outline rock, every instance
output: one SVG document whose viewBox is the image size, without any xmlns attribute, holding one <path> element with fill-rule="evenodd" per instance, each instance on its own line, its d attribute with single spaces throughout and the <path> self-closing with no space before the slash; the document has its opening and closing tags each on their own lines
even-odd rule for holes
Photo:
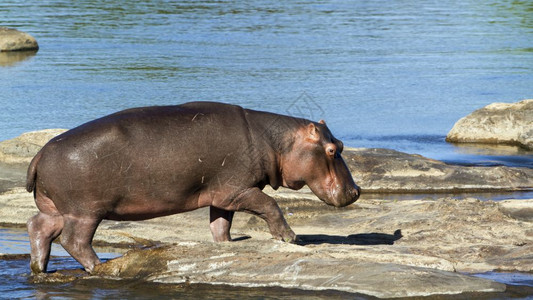
<svg viewBox="0 0 533 300">
<path fill-rule="evenodd" d="M 308 250 L 304 247 L 272 241 L 261 242 L 247 241 L 245 245 L 236 246 L 237 243 L 183 243 L 139 251 L 131 251 L 122 257 L 97 266 L 95 274 L 99 276 L 142 279 L 160 283 L 199 283 L 220 284 L 245 287 L 280 287 L 313 290 L 334 290 L 369 295 L 382 298 L 432 295 L 437 294 L 455 294 L 478 291 L 489 292 L 505 291 L 505 285 L 487 280 L 445 271 L 386 263 L 360 263 L 356 254 L 349 258 L 345 257 L 341 259 L 329 257 L 323 253 Z"/>
<path fill-rule="evenodd" d="M 26 178 L 27 164 L 7 164 L 0 161 L 0 194 L 10 190 L 14 188 L 24 186 Z"/>
<path fill-rule="evenodd" d="M 518 145 L 529 150 L 533 150 L 533 98 L 515 103 L 494 103 L 475 111 L 469 115 L 461 119 L 456 123 L 446 137 L 447 142 L 460 143 L 496 143 Z"/>
<path fill-rule="evenodd" d="M 354 179 L 364 192 L 392 192 L 396 193 L 407 192 L 413 193 L 422 192 L 456 192 L 479 191 L 510 190 L 521 190 L 533 187 L 533 169 L 527 168 L 513 168 L 501 166 L 495 167 L 469 167 L 446 164 L 442 162 L 426 158 L 419 155 L 408 154 L 388 149 L 363 148 L 355 149 L 344 150 L 343 156 L 353 175 Z"/>
<path fill-rule="evenodd" d="M 38 210 L 33 199 L 33 195 L 27 192 L 22 188 L 16 188 L 4 193 L 0 194 L 0 224 L 11 225 L 22 225 L 32 216 L 36 214 Z"/>
<path fill-rule="evenodd" d="M 301 239 L 300 245 L 293 249 L 323 254 L 325 258 L 357 260 L 362 263 L 396 264 L 447 271 L 480 272 L 495 270 L 533 272 L 533 266 L 533 222 L 525 221 L 523 217 L 533 210 L 533 200 L 507 200 L 503 202 L 481 201 L 474 198 L 463 200 L 444 198 L 436 200 L 408 200 L 396 201 L 370 200 L 363 197 L 353 205 L 343 208 L 330 207 L 318 200 L 294 198 L 289 194 L 276 199 L 288 222 Z M 178 243 L 211 243 L 212 239 L 209 229 L 208 207 L 190 212 L 142 221 L 114 221 L 104 220 L 99 227 L 94 238 L 94 243 L 98 245 L 130 245 L 149 246 Z M 271 237 L 263 220 L 245 213 L 236 213 L 231 234 L 238 242 L 231 243 L 235 252 L 256 247 L 255 241 L 269 242 Z M 22 225 L 37 212 L 32 195 L 22 188 L 0 195 L 0 221 L 15 225 Z M 508 212 L 513 206 L 523 212 L 516 214 Z"/>
<path fill-rule="evenodd" d="M 330 207 L 317 200 L 297 197 L 283 190 L 276 192 L 277 201 L 291 226 L 302 240 L 297 246 L 271 240 L 265 221 L 245 213 L 236 213 L 232 229 L 232 236 L 236 241 L 229 243 L 213 243 L 209 229 L 209 210 L 205 208 L 186 213 L 143 221 L 102 221 L 93 240 L 95 245 L 134 245 L 153 248 L 129 252 L 123 257 L 105 263 L 97 268 L 98 275 L 106 277 L 135 278 L 149 281 L 169 283 L 205 283 L 244 286 L 274 286 L 316 290 L 329 289 L 385 297 L 400 297 L 482 291 L 501 291 L 503 286 L 490 281 L 480 280 L 456 272 L 480 273 L 493 270 L 533 272 L 533 222 L 524 222 L 523 213 L 509 213 L 510 208 L 529 213 L 533 208 L 533 201 L 509 200 L 502 203 L 473 199 L 457 200 L 453 199 L 388 201 L 361 199 L 353 205 L 343 208 Z M 29 217 L 37 212 L 31 195 L 21 187 L 0 196 L 0 220 L 5 223 L 23 225 Z"/>
<path fill-rule="evenodd" d="M 24 133 L 18 137 L 8 140 L 0 142 L 0 162 L 15 164 L 15 163 L 22 164 L 29 164 L 31 160 L 44 145 L 52 138 L 66 131 L 65 129 L 48 129 Z"/>
<path fill-rule="evenodd" d="M 38 50 L 38 45 L 36 40 L 30 35 L 26 33 L 13 29 L 4 27 L 0 27 L 0 52 L 15 51 Z"/>
<path fill-rule="evenodd" d="M 516 201 L 503 201 L 499 202 L 500 206 L 500 211 L 506 215 L 515 219 L 524 221 L 533 222 L 533 198 L 528 200 L 522 200 L 518 202 Z M 533 232 L 530 233 L 533 234 Z"/>
</svg>

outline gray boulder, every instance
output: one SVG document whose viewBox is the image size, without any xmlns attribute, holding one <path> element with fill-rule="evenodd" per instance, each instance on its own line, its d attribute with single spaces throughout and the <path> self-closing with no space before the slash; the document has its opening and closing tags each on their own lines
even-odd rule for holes
<svg viewBox="0 0 533 300">
<path fill-rule="evenodd" d="M 0 52 L 15 51 L 38 50 L 39 46 L 35 38 L 28 34 L 17 30 L 12 28 L 0 27 Z"/>
<path fill-rule="evenodd" d="M 475 111 L 469 115 L 461 119 L 456 123 L 448 134 L 446 140 L 455 143 L 480 143 L 517 145 L 529 150 L 533 150 L 533 98 L 515 103 L 494 103 Z"/>
</svg>

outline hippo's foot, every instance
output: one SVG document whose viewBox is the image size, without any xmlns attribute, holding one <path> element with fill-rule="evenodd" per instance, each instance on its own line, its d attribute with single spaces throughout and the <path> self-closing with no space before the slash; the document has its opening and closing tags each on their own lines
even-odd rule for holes
<svg viewBox="0 0 533 300">
<path fill-rule="evenodd" d="M 51 245 L 52 241 L 60 234 L 63 228 L 63 218 L 59 215 L 51 215 L 40 212 L 28 220 L 27 225 L 31 249 L 31 258 L 30 267 L 33 274 L 45 273 L 47 270 L 47 265 L 49 260 Z"/>
<path fill-rule="evenodd" d="M 64 226 L 61 238 L 61 244 L 65 250 L 83 266 L 88 273 L 92 273 L 96 265 L 101 263 L 91 244 L 93 237 L 100 220 L 98 219 L 74 217 L 75 216 L 64 216 Z"/>
<path fill-rule="evenodd" d="M 213 238 L 214 242 L 224 242 L 231 241 L 230 228 L 231 230 L 232 220 L 234 215 L 234 211 L 228 211 L 212 206 L 210 208 L 210 228 Z"/>
<path fill-rule="evenodd" d="M 281 241 L 290 243 L 294 243 L 298 242 L 298 238 L 294 232 L 289 228 L 288 231 L 285 231 L 281 234 L 277 234 L 272 233 L 273 238 Z"/>
<path fill-rule="evenodd" d="M 248 212 L 258 216 L 266 221 L 273 238 L 279 240 L 287 242 L 296 242 L 296 236 L 286 221 L 281 210 L 274 199 L 261 191 L 258 187 L 252 188 L 242 193 L 230 202 L 218 207 L 224 207 L 224 210 L 212 207 L 211 210 L 211 229 L 216 242 L 218 237 L 224 239 L 224 234 L 229 235 L 229 226 L 231 226 L 231 219 L 224 221 L 220 217 L 215 220 L 213 218 L 224 211 L 228 212 L 235 211 L 235 210 Z M 215 222 L 218 222 L 219 226 L 213 226 Z M 214 228 L 221 231 L 213 232 Z"/>
</svg>

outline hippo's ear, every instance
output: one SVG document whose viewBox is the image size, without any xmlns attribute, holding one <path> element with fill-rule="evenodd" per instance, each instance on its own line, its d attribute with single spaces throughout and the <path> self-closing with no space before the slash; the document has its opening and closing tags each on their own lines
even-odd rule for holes
<svg viewBox="0 0 533 300">
<path fill-rule="evenodd" d="M 326 123 L 323 119 L 319 120 L 318 124 L 319 123 L 325 125 L 326 125 Z"/>
<path fill-rule="evenodd" d="M 312 142 L 316 143 L 320 141 L 320 134 L 318 130 L 314 124 L 312 123 L 310 123 L 307 127 L 307 136 L 306 140 L 310 141 L 308 142 Z"/>
</svg>

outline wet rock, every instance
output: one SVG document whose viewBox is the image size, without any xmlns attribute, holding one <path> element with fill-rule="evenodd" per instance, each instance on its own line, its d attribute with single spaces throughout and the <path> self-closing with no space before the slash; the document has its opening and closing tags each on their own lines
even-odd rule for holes
<svg viewBox="0 0 533 300">
<path fill-rule="evenodd" d="M 162 283 L 200 283 L 221 284 L 246 287 L 270 287 L 274 286 L 312 290 L 335 290 L 370 295 L 382 298 L 394 297 L 423 296 L 438 294 L 453 294 L 476 291 L 493 292 L 506 290 L 504 285 L 487 280 L 445 271 L 387 263 L 362 263 L 355 257 L 338 259 L 298 246 L 273 241 L 257 242 L 248 241 L 240 243 L 185 243 L 146 250 L 131 251 L 124 256 L 97 266 L 95 275 L 142 279 Z"/>
<path fill-rule="evenodd" d="M 533 210 L 533 201 L 507 200 L 503 202 L 481 201 L 474 198 L 463 200 L 444 198 L 437 200 L 414 200 L 392 201 L 361 199 L 353 205 L 343 208 L 332 208 L 317 200 L 294 198 L 290 195 L 285 195 L 276 199 L 292 228 L 301 238 L 298 249 L 306 249 L 339 259 L 357 259 L 362 262 L 391 263 L 449 271 L 482 272 L 494 270 L 533 272 L 533 222 L 526 222 L 523 217 Z M 137 222 L 127 221 L 121 222 L 104 220 L 99 227 L 94 238 L 94 243 L 100 245 L 127 245 L 148 246 L 178 243 L 194 243 L 210 242 L 212 238 L 209 229 L 208 209 L 204 208 L 186 213 Z M 32 195 L 21 188 L 0 196 L 0 221 L 11 224 L 24 224 L 36 211 Z M 239 242 L 231 243 L 237 251 L 252 241 L 269 241 L 271 237 L 265 222 L 245 213 L 237 213 L 233 222 L 232 235 Z M 520 213 L 511 213 L 513 207 Z"/>
<path fill-rule="evenodd" d="M 519 190 L 533 187 L 533 169 L 527 168 L 513 168 L 500 166 L 496 167 L 470 167 L 451 165 L 417 155 L 404 153 L 388 149 L 372 149 L 361 148 L 357 149 L 348 149 L 343 152 L 343 156 L 353 175 L 354 179 L 364 192 L 452 192 L 506 190 Z"/>
<path fill-rule="evenodd" d="M 502 286 L 489 281 L 481 281 L 455 272 L 484 272 L 493 270 L 533 272 L 533 222 L 527 222 L 508 211 L 513 207 L 526 212 L 533 209 L 533 201 L 509 200 L 501 203 L 470 198 L 463 200 L 454 199 L 389 201 L 362 199 L 346 208 L 334 208 L 311 198 L 294 198 L 294 194 L 281 191 L 276 194 L 277 201 L 291 226 L 301 239 L 298 245 L 282 243 L 272 240 L 265 222 L 246 213 L 236 213 L 231 233 L 236 241 L 228 243 L 213 243 L 209 229 L 209 210 L 205 208 L 182 214 L 136 222 L 121 222 L 104 220 L 96 232 L 94 243 L 100 245 L 118 245 L 147 246 L 153 248 L 129 251 L 124 257 L 102 264 L 97 269 L 99 275 L 173 283 L 220 283 L 241 286 L 276 286 L 306 289 L 330 289 L 368 294 L 380 297 L 391 297 L 501 290 Z M 0 196 L 0 219 L 11 224 L 24 224 L 36 211 L 32 195 L 21 188 Z"/>
<path fill-rule="evenodd" d="M 4 27 L 0 27 L 0 52 L 14 51 L 37 50 L 39 48 L 37 42 L 34 37 L 26 33 L 13 29 Z"/>
<path fill-rule="evenodd" d="M 448 134 L 446 140 L 455 143 L 496 143 L 517 145 L 533 151 L 533 98 L 515 103 L 494 103 L 475 111 L 469 115 L 461 119 L 456 123 Z"/>
<path fill-rule="evenodd" d="M 0 142 L 0 162 L 8 163 L 12 164 L 16 163 L 23 164 L 28 164 L 41 148 L 52 138 L 66 131 L 65 129 L 48 129 L 24 133 L 16 138 Z"/>
</svg>

